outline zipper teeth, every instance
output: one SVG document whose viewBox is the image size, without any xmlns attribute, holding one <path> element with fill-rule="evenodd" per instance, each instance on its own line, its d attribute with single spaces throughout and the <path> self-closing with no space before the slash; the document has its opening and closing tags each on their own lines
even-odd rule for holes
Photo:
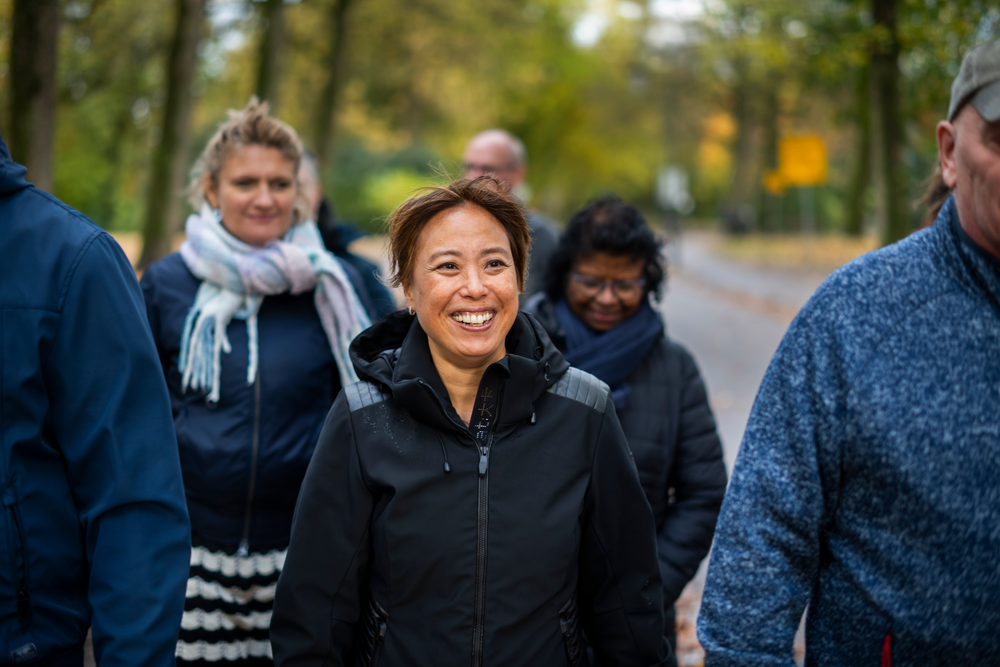
<svg viewBox="0 0 1000 667">
<path fill-rule="evenodd" d="M 473 656 L 472 667 L 481 667 L 482 663 L 485 625 L 487 544 L 488 528 L 488 499 L 489 470 L 488 461 L 494 437 L 498 424 L 505 385 L 505 380 L 501 377 L 497 403 L 497 414 L 493 421 L 485 447 L 478 448 L 481 454 L 485 456 L 487 460 L 486 472 L 479 479 L 479 489 L 476 590 L 474 616 Z"/>
<path fill-rule="evenodd" d="M 246 506 L 243 536 L 240 546 L 241 551 L 245 551 L 244 556 L 249 554 L 249 546 L 248 542 L 252 511 L 252 503 L 255 489 L 256 473 L 258 460 L 259 442 L 260 407 L 261 392 L 260 385 L 260 369 L 258 368 L 254 383 L 254 417 L 252 439 L 252 455 L 250 477 Z"/>
<path fill-rule="evenodd" d="M 488 467 L 485 474 L 479 478 L 479 514 L 478 519 L 479 525 L 477 545 L 477 567 L 474 624 L 473 651 L 473 666 L 478 667 L 482 664 L 485 606 L 485 596 L 488 517 L 488 480 L 489 472 Z M 492 438 L 492 433 L 485 453 L 488 454 Z"/>
</svg>

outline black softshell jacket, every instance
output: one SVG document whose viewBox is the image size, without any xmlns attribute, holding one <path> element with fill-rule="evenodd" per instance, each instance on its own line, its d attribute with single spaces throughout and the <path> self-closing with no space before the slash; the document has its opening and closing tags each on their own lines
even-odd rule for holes
<svg viewBox="0 0 1000 667">
<path fill-rule="evenodd" d="M 506 340 L 508 356 L 492 365 L 483 377 L 499 384 L 497 413 L 488 438 L 477 439 L 454 411 L 431 360 L 426 335 L 414 318 L 402 312 L 382 320 L 354 340 L 351 355 L 362 381 L 343 390 L 330 412 L 300 493 L 287 560 L 278 585 L 270 634 L 277 665 L 482 665 L 551 666 L 588 664 L 580 643 L 583 630 L 603 665 L 665 665 L 670 651 L 663 638 L 663 607 L 654 522 L 606 386 L 591 375 L 569 367 L 535 319 L 520 313 Z"/>
</svg>

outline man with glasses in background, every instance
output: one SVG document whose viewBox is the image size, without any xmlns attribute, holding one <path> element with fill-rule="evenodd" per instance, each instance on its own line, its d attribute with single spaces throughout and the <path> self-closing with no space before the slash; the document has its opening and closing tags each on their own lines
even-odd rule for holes
<svg viewBox="0 0 1000 667">
<path fill-rule="evenodd" d="M 475 178 L 485 175 L 492 175 L 498 180 L 510 185 L 514 194 L 524 199 L 527 153 L 523 142 L 505 130 L 493 129 L 476 134 L 468 143 L 463 156 L 463 177 Z M 532 241 L 527 278 L 521 299 L 522 305 L 529 296 L 542 289 L 547 265 L 556 245 L 556 233 L 551 224 L 537 212 L 528 210 L 527 215 Z"/>
</svg>

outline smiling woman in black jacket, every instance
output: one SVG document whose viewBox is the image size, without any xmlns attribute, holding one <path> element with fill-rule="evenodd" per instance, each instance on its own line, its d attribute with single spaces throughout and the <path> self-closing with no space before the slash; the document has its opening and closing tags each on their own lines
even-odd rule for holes
<svg viewBox="0 0 1000 667">
<path fill-rule="evenodd" d="M 656 521 L 668 639 L 674 644 L 674 603 L 708 552 L 727 483 L 721 446 L 703 382 L 691 354 L 666 336 L 661 318 L 653 309 L 648 298 L 658 293 L 664 278 L 659 244 L 638 209 L 614 197 L 606 197 L 577 212 L 571 219 L 550 264 L 545 292 L 532 296 L 524 309 L 536 316 L 554 342 L 572 364 L 589 371 L 610 385 L 614 402 Z"/>
<path fill-rule="evenodd" d="M 389 223 L 394 279 L 403 285 L 410 311 L 387 317 L 354 340 L 350 351 L 361 382 L 346 387 L 332 408 L 304 482 L 297 508 L 286 566 L 279 580 L 271 636 L 278 665 L 584 665 L 587 659 L 580 646 L 584 630 L 601 661 L 617 665 L 663 665 L 670 652 L 662 637 L 663 611 L 653 521 L 605 384 L 569 366 L 534 320 L 518 312 L 518 293 L 523 284 L 530 236 L 518 202 L 483 178 L 434 189 L 403 204 Z"/>
</svg>

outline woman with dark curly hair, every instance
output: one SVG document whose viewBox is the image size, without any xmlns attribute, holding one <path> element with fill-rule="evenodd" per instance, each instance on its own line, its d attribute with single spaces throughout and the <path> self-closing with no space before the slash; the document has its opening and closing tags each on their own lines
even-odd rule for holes
<svg viewBox="0 0 1000 667">
<path fill-rule="evenodd" d="M 595 375 L 610 386 L 615 406 L 639 471 L 640 480 L 655 517 L 666 617 L 665 634 L 673 646 L 675 641 L 673 605 L 709 550 L 726 483 L 722 450 L 702 379 L 690 353 L 667 337 L 661 317 L 650 303 L 650 296 L 659 297 L 665 277 L 660 244 L 638 209 L 611 195 L 591 204 L 572 216 L 548 268 L 545 291 L 532 296 L 524 310 L 536 316 L 570 364 Z"/>
</svg>

